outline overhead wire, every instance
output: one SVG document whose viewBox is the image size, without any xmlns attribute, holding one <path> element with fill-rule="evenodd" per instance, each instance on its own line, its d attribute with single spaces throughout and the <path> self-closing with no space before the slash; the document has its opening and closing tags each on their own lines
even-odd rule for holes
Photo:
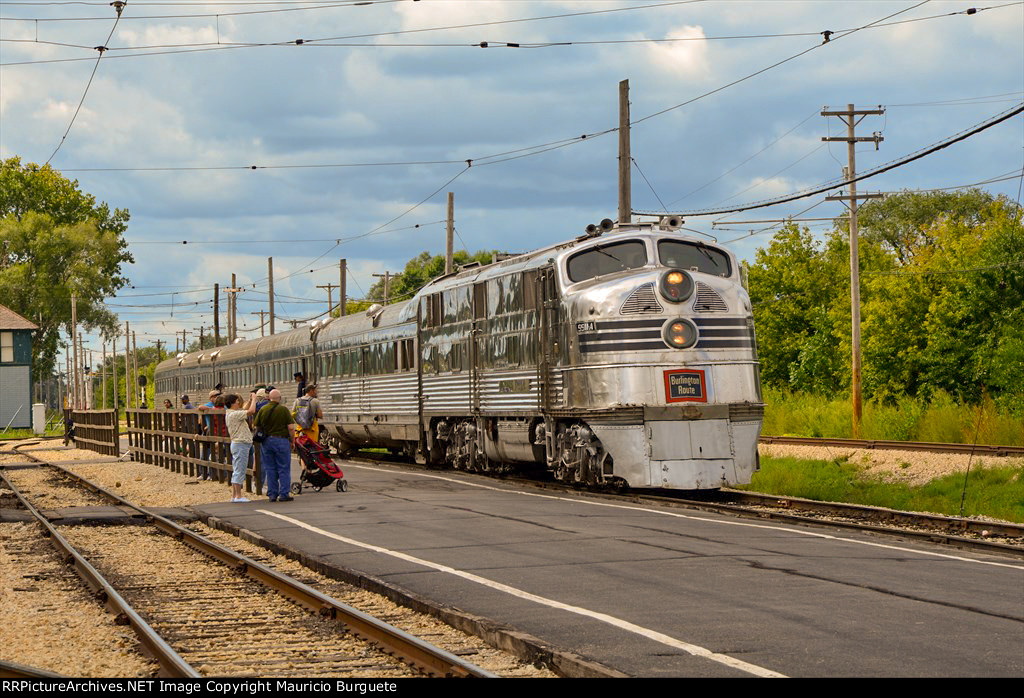
<svg viewBox="0 0 1024 698">
<path fill-rule="evenodd" d="M 835 43 L 849 36 L 883 22 L 888 19 L 913 10 L 925 4 L 931 0 L 922 0 L 910 6 L 860 27 L 842 32 L 826 40 L 750 74 L 678 104 L 665 108 L 631 122 L 631 126 L 640 124 L 648 120 L 685 106 L 705 97 L 712 95 L 753 78 L 805 55 L 826 45 Z"/>
<path fill-rule="evenodd" d="M 686 199 L 718 181 L 763 153 L 788 136 L 812 118 L 818 115 L 817 109 L 795 126 L 773 140 L 761 149 L 738 164 L 705 184 L 670 202 L 669 205 L 674 204 Z"/>
<path fill-rule="evenodd" d="M 796 193 L 726 209 L 705 209 L 683 212 L 674 212 L 684 217 L 691 216 L 717 215 L 761 208 L 804 198 L 835 189 L 875 176 L 917 160 L 975 135 L 1024 112 L 1024 103 L 1020 104 L 970 128 L 910 154 L 858 174 L 852 178 L 842 178 Z M 654 212 L 633 211 L 639 215 L 658 215 Z"/>
<path fill-rule="evenodd" d="M 289 47 L 409 48 L 498 48 L 544 48 L 565 46 L 634 43 L 659 43 L 702 40 L 754 39 L 815 36 L 823 32 L 802 32 L 767 35 L 745 35 L 714 37 L 677 37 L 658 39 L 642 39 L 544 42 L 539 43 L 482 41 L 426 44 L 422 43 L 385 44 L 380 42 L 366 43 L 329 43 L 338 39 L 383 36 L 403 33 L 442 30 L 459 29 L 475 25 L 453 25 L 453 26 L 406 30 L 328 39 L 294 39 L 272 42 L 229 42 L 155 45 L 148 47 L 121 48 L 116 50 L 135 50 L 143 52 L 108 56 L 108 59 L 169 55 L 250 48 Z M 1023 1 L 892 22 L 882 22 L 850 30 L 840 30 L 829 33 L 841 35 L 836 40 L 849 33 L 863 29 L 881 28 L 911 22 L 939 19 L 961 14 L 966 15 L 1023 4 Z M 88 58 L 66 58 L 0 63 L 0 67 L 26 65 L 34 65 L 91 60 Z M 543 17 L 504 21 L 532 21 L 548 18 Z M 625 9 L 643 9 L 656 6 L 643 6 L 638 8 L 621 8 Z M 151 50 L 163 47 L 177 50 Z M 707 0 L 685 0 L 689 2 L 702 2 Z M 479 23 L 483 26 L 492 23 Z"/>
<path fill-rule="evenodd" d="M 95 47 L 98 52 L 95 64 L 91 73 L 84 91 L 77 107 L 66 130 L 57 146 L 46 162 L 47 166 L 61 148 L 77 118 L 98 69 L 99 64 L 114 32 L 122 16 L 123 11 L 127 5 L 127 0 L 119 4 L 115 2 L 110 4 L 115 7 L 116 14 L 116 18 L 107 38 L 102 45 Z"/>
</svg>

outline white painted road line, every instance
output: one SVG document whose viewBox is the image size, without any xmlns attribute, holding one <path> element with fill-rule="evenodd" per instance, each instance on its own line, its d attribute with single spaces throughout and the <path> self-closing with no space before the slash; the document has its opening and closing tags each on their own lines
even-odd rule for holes
<svg viewBox="0 0 1024 698">
<path fill-rule="evenodd" d="M 297 519 L 259 508 L 258 512 L 287 522 L 304 529 L 350 545 L 393 557 L 458 577 L 522 599 L 597 620 L 668 646 L 721 664 L 758 677 L 769 678 L 787 678 L 783 674 L 685 642 L 664 634 L 606 614 L 567 604 L 530 593 L 477 575 L 406 554 L 339 535 L 307 524 Z"/>
<path fill-rule="evenodd" d="M 446 481 L 466 486 L 515 495 L 534 497 L 594 506 L 633 511 L 722 525 L 735 526 L 787 532 L 799 535 L 886 549 L 918 555 L 935 557 L 977 564 L 994 566 L 1024 571 L 1024 566 L 987 560 L 983 560 L 937 552 L 915 549 L 805 530 L 776 524 L 763 524 L 723 519 L 717 519 L 637 506 L 622 505 L 579 498 L 573 498 L 520 491 L 480 484 L 443 476 L 402 471 L 347 463 L 346 468 L 392 473 L 400 472 L 409 475 Z"/>
</svg>

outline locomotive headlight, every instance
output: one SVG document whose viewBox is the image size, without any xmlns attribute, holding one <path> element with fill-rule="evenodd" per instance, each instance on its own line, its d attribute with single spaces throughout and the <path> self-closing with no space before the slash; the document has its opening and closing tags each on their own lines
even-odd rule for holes
<svg viewBox="0 0 1024 698">
<path fill-rule="evenodd" d="M 670 269 L 662 274 L 659 284 L 659 289 L 662 296 L 669 302 L 678 303 L 685 301 L 692 295 L 694 288 L 694 283 L 690 275 L 686 271 L 675 269 Z"/>
<path fill-rule="evenodd" d="M 677 349 L 684 349 L 692 347 L 697 342 L 697 330 L 694 324 L 688 320 L 684 319 L 676 319 L 668 322 L 663 328 L 662 333 L 663 339 L 668 346 Z"/>
</svg>

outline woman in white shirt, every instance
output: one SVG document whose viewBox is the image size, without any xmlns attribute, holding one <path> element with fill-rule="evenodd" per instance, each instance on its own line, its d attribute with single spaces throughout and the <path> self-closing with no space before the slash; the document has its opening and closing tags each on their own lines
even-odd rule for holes
<svg viewBox="0 0 1024 698">
<path fill-rule="evenodd" d="M 231 480 L 232 492 L 232 502 L 239 503 L 251 501 L 242 496 L 241 487 L 244 480 L 249 458 L 249 453 L 252 447 L 252 433 L 248 424 L 247 419 L 254 404 L 254 395 L 251 394 L 249 400 L 243 404 L 241 397 L 233 394 L 225 396 L 224 404 L 226 409 L 225 418 L 228 431 L 231 440 L 230 445 L 233 469 Z"/>
</svg>

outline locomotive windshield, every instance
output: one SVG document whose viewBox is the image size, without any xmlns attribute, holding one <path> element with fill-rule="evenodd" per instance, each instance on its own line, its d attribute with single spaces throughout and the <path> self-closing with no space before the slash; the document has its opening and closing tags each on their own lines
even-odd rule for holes
<svg viewBox="0 0 1024 698">
<path fill-rule="evenodd" d="M 647 262 L 647 253 L 645 243 L 639 239 L 602 245 L 595 245 L 569 258 L 567 265 L 567 271 L 570 281 L 579 282 L 602 275 L 645 266 Z"/>
<path fill-rule="evenodd" d="M 661 240 L 658 244 L 658 253 L 661 264 L 665 266 L 688 270 L 693 270 L 715 276 L 727 277 L 731 276 L 731 267 L 729 257 L 721 251 L 707 246 L 701 243 L 693 243 L 676 240 Z"/>
</svg>

